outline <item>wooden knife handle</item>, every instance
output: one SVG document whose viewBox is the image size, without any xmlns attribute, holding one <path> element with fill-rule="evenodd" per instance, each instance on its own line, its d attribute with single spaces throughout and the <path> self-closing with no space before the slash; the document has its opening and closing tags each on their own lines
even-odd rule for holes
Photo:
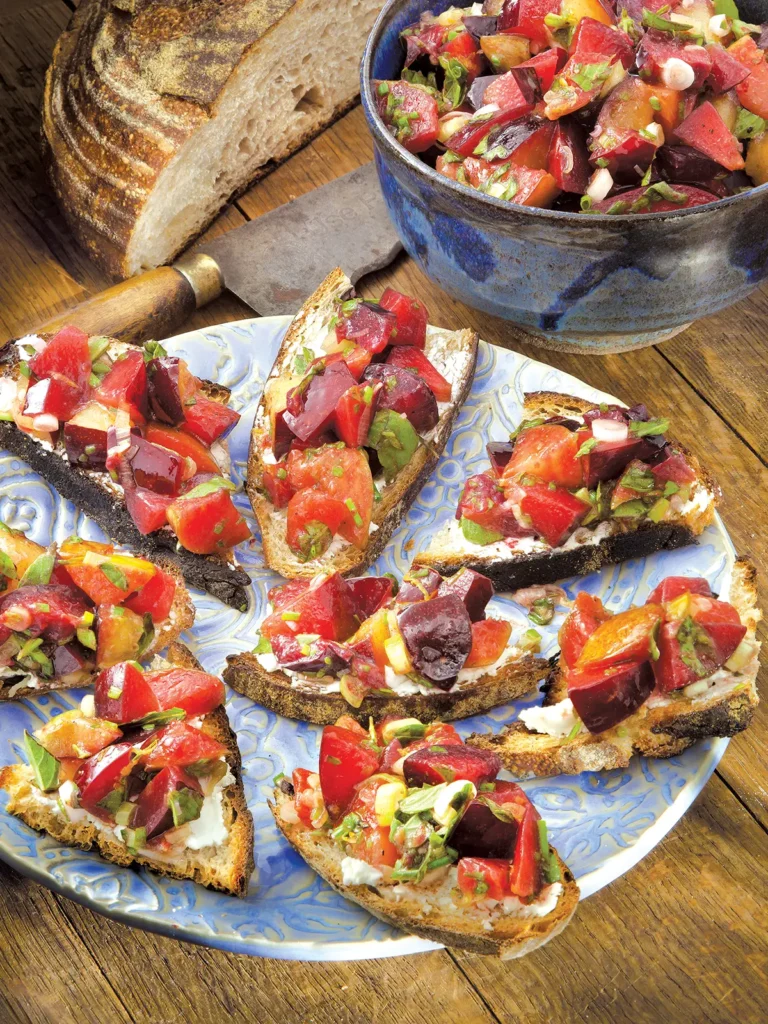
<svg viewBox="0 0 768 1024">
<path fill-rule="evenodd" d="M 216 298 L 223 290 L 223 279 L 217 263 L 203 253 L 183 257 L 172 266 L 160 267 L 117 284 L 35 328 L 36 332 L 54 332 L 67 324 L 79 327 L 90 335 L 103 335 L 133 342 L 164 338 L 177 332 L 194 310 Z"/>
</svg>

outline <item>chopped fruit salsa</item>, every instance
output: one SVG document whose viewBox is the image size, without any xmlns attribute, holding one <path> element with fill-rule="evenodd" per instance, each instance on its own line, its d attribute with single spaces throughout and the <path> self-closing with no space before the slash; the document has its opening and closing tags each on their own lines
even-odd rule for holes
<svg viewBox="0 0 768 1024">
<path fill-rule="evenodd" d="M 755 662 L 757 645 L 745 637 L 747 630 L 735 607 L 713 596 L 706 579 L 669 576 L 650 594 L 646 604 L 615 615 L 605 609 L 600 599 L 580 591 L 573 609 L 560 629 L 561 666 L 567 686 L 569 709 L 574 723 L 568 738 L 578 736 L 583 724 L 590 733 L 598 733 L 618 725 L 643 706 L 651 696 L 664 699 L 679 693 L 687 699 L 705 695 L 719 683 L 737 687 L 744 670 Z M 525 721 L 527 712 L 520 713 Z"/>
<path fill-rule="evenodd" d="M 71 822 L 88 821 L 121 840 L 132 853 L 162 856 L 224 842 L 227 834 L 221 811 L 221 791 L 234 781 L 226 761 L 227 747 L 207 731 L 202 717 L 224 703 L 224 687 L 220 680 L 202 671 L 177 668 L 143 672 L 134 662 L 122 662 L 101 673 L 95 682 L 95 696 L 85 696 L 80 708 L 57 715 L 31 735 L 25 732 L 25 749 L 39 789 L 55 798 L 59 814 Z M 213 803 L 212 812 L 200 821 L 205 801 Z"/>
<path fill-rule="evenodd" d="M 665 419 L 652 419 L 643 404 L 629 409 L 603 404 L 574 419 L 559 416 L 524 420 L 508 442 L 487 445 L 492 469 L 467 479 L 456 515 L 464 541 L 481 546 L 502 542 L 514 550 L 536 551 L 588 540 L 597 527 L 609 532 L 637 526 L 642 521 L 658 524 L 698 503 L 691 498 L 701 492 L 711 505 L 711 494 L 698 483 L 697 473 L 682 450 L 664 437 L 670 423 Z"/>
<path fill-rule="evenodd" d="M 137 529 L 143 534 L 170 528 L 182 546 L 197 554 L 224 553 L 252 535 L 232 502 L 233 485 L 220 458 L 227 453 L 215 454 L 211 446 L 222 441 L 238 422 L 241 416 L 223 404 L 206 397 L 200 381 L 181 358 L 169 357 L 157 342 L 150 342 L 141 349 L 103 337 L 90 337 L 76 327 L 66 327 L 46 341 L 33 335 L 18 341 L 18 376 L 9 391 L 0 391 L 0 419 L 14 421 L 17 427 L 79 468 L 102 478 L 111 490 L 118 490 Z"/>
<path fill-rule="evenodd" d="M 305 347 L 285 373 L 268 381 L 264 401 L 270 432 L 264 439 L 262 489 L 276 509 L 286 509 L 288 546 L 302 562 L 318 559 L 329 549 L 334 537 L 363 550 L 369 544 L 374 504 L 382 498 L 373 478 L 380 478 L 381 488 L 389 484 L 408 466 L 418 447 L 427 442 L 441 415 L 441 403 L 451 402 L 452 386 L 425 355 L 428 313 L 423 304 L 388 287 L 377 304 L 357 298 L 341 301 L 316 351 Z"/>
<path fill-rule="evenodd" d="M 278 812 L 284 822 L 326 832 L 345 854 L 341 864 L 344 884 L 414 884 L 429 890 L 439 886 L 454 906 L 486 912 L 513 913 L 524 905 L 543 903 L 547 895 L 556 902 L 561 890 L 559 864 L 549 844 L 546 824 L 519 785 L 496 779 L 502 764 L 496 754 L 467 747 L 451 725 L 436 723 L 426 726 L 415 719 L 387 719 L 367 731 L 347 716 L 323 730 L 318 772 L 294 769 L 291 780 L 282 775 L 275 780 L 282 797 Z"/>
<path fill-rule="evenodd" d="M 437 16 L 427 13 L 401 33 L 406 55 L 401 80 L 373 82 L 379 113 L 394 138 L 454 181 L 510 203 L 588 213 L 637 214 L 674 211 L 708 203 L 768 181 L 768 26 L 741 22 L 734 1 L 686 0 L 669 4 L 653 0 L 488 0 L 467 8 L 452 7 Z"/>
<path fill-rule="evenodd" d="M 27 539 L 23 534 L 0 523 L 0 684 L 13 690 L 52 684 L 77 685 L 96 669 L 108 668 L 120 661 L 139 659 L 154 641 L 155 629 L 168 620 L 176 591 L 175 579 L 152 563 L 121 552 L 110 545 L 70 538 L 58 547 L 47 550 Z"/>
<path fill-rule="evenodd" d="M 260 641 L 254 652 L 263 668 L 305 678 L 314 677 L 319 685 L 336 684 L 349 704 L 359 708 L 367 695 L 392 695 L 397 692 L 447 691 L 462 680 L 463 670 L 482 670 L 533 647 L 530 636 L 521 640 L 515 648 L 508 647 L 513 625 L 509 621 L 485 617 L 485 609 L 494 592 L 492 581 L 466 567 L 447 580 L 433 569 L 421 568 L 407 573 L 398 591 L 392 577 L 362 577 L 345 580 L 338 574 L 316 576 L 311 580 L 297 579 L 268 593 L 274 610 L 260 625 Z"/>
</svg>

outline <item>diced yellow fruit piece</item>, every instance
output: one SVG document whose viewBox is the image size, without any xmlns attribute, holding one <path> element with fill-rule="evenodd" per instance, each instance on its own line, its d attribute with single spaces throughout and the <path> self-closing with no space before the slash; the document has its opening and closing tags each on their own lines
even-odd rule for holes
<svg viewBox="0 0 768 1024">
<path fill-rule="evenodd" d="M 742 640 L 737 648 L 725 664 L 725 666 L 729 671 L 736 672 L 742 671 L 752 659 L 754 654 L 754 647 L 752 643 L 748 641 Z"/>
<path fill-rule="evenodd" d="M 745 171 L 756 186 L 768 183 L 768 131 L 749 142 L 745 163 Z"/>
<path fill-rule="evenodd" d="M 378 825 L 384 827 L 390 826 L 393 820 L 395 812 L 399 803 L 407 794 L 407 788 L 402 780 L 385 784 L 379 787 L 376 792 L 374 809 Z"/>
<path fill-rule="evenodd" d="M 667 614 L 667 619 L 681 620 L 687 616 L 689 608 L 689 601 L 690 595 L 686 592 L 673 600 L 666 603 L 665 609 Z"/>
<path fill-rule="evenodd" d="M 401 731 L 405 730 L 410 726 L 412 726 L 424 728 L 417 718 L 405 718 L 388 722 L 382 726 L 381 731 L 382 739 L 385 745 L 390 743 Z"/>
</svg>

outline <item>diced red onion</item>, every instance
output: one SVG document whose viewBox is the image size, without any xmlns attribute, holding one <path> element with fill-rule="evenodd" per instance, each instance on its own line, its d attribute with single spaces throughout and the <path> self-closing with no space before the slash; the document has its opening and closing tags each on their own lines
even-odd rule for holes
<svg viewBox="0 0 768 1024">
<path fill-rule="evenodd" d="M 594 438 L 599 441 L 605 441 L 614 442 L 626 440 L 629 433 L 628 425 L 612 419 L 606 419 L 600 418 L 592 421 L 591 427 Z"/>
</svg>

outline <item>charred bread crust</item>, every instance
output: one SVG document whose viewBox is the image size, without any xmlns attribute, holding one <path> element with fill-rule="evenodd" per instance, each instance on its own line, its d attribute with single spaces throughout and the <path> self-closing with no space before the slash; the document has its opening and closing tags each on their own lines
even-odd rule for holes
<svg viewBox="0 0 768 1024">
<path fill-rule="evenodd" d="M 47 449 L 11 422 L 0 421 L 0 448 L 4 448 L 25 461 L 66 499 L 74 503 L 102 528 L 105 533 L 134 552 L 155 560 L 160 556 L 167 562 L 173 563 L 189 585 L 206 591 L 224 603 L 243 612 L 247 607 L 247 589 L 252 581 L 245 571 L 221 558 L 194 554 L 184 549 L 178 550 L 175 535 L 169 530 L 159 530 L 145 536 L 137 529 L 121 498 L 98 480 L 99 474 L 91 474 L 54 452 Z M 9 341 L 0 351 L 0 374 L 12 376 L 19 361 L 17 347 Z M 221 403 L 228 402 L 230 392 L 227 387 L 203 380 L 203 389 L 207 397 Z"/>
<path fill-rule="evenodd" d="M 554 550 L 519 554 L 511 552 L 509 557 L 483 556 L 481 547 L 476 555 L 458 555 L 431 553 L 429 549 L 416 555 L 413 563 L 430 566 L 445 576 L 465 565 L 489 577 L 498 590 L 515 590 L 534 585 L 551 583 L 574 576 L 582 576 L 598 571 L 605 565 L 618 564 L 633 558 L 641 558 L 661 551 L 672 550 L 697 543 L 697 537 L 713 520 L 714 512 L 721 499 L 721 489 L 710 473 L 684 445 L 675 441 L 675 446 L 685 457 L 696 473 L 698 480 L 714 496 L 711 505 L 704 512 L 691 514 L 682 519 L 655 524 L 646 519 L 634 525 L 631 521 L 617 522 L 614 527 L 616 532 L 594 544 L 584 544 L 569 550 Z M 595 407 L 595 403 L 578 397 L 550 392 L 533 392 L 525 394 L 524 413 L 528 419 L 540 415 L 580 416 Z"/>
<path fill-rule="evenodd" d="M 230 725 L 224 708 L 220 707 L 205 717 L 201 730 L 228 747 L 226 758 L 235 781 L 223 792 L 223 808 L 230 835 L 225 858 L 208 848 L 197 851 L 183 850 L 183 863 L 159 862 L 139 854 L 133 855 L 115 837 L 86 821 L 77 823 L 66 821 L 47 806 L 35 802 L 31 768 L 21 764 L 0 768 L 0 789 L 5 789 L 9 795 L 8 809 L 31 827 L 48 834 L 60 842 L 86 850 L 95 848 L 103 858 L 122 867 L 142 866 L 169 877 L 192 880 L 207 887 L 243 897 L 247 894 L 248 884 L 254 867 L 253 854 L 254 835 L 252 818 L 247 806 L 242 782 L 241 759 L 236 737 Z M 176 643 L 168 650 L 168 660 L 178 667 L 201 668 L 184 645 Z"/>
<path fill-rule="evenodd" d="M 467 745 L 496 752 L 508 770 L 518 775 L 548 776 L 626 767 L 633 755 L 663 758 L 677 755 L 702 738 L 734 736 L 749 726 L 759 701 L 756 685 L 756 671 L 744 680 L 748 686 L 696 700 L 672 697 L 666 703 L 651 707 L 645 705 L 618 726 L 599 734 L 591 734 L 585 730 L 572 740 L 564 740 L 528 730 L 522 722 L 516 722 L 496 734 L 474 734 L 467 739 Z M 734 565 L 729 600 L 737 609 L 747 629 L 746 638 L 754 639 L 756 626 L 762 615 L 757 605 L 756 569 L 747 559 L 738 559 Z M 551 706 L 568 696 L 563 673 L 555 657 L 544 687 L 544 706 Z"/>
<path fill-rule="evenodd" d="M 507 559 L 466 556 L 455 556 L 442 559 L 423 553 L 415 555 L 413 563 L 432 567 L 442 575 L 451 575 L 460 567 L 467 566 L 487 576 L 499 591 L 512 591 L 535 585 L 552 583 L 575 576 L 584 576 L 600 570 L 604 565 L 618 564 L 629 559 L 645 557 L 660 551 L 671 550 L 697 543 L 696 536 L 688 527 L 679 524 L 671 525 L 644 522 L 630 532 L 619 533 L 603 539 L 597 544 L 587 544 L 565 551 L 538 552 L 515 555 Z"/>
<path fill-rule="evenodd" d="M 429 444 L 421 444 L 408 465 L 398 474 L 395 483 L 383 489 L 381 500 L 373 505 L 372 522 L 377 528 L 363 551 L 349 544 L 333 558 L 300 563 L 284 541 L 284 521 L 275 519 L 273 506 L 259 489 L 263 470 L 262 443 L 267 433 L 261 422 L 264 412 L 263 396 L 258 405 L 250 442 L 246 489 L 261 530 L 264 555 L 267 564 L 286 578 L 311 577 L 321 570 L 337 571 L 345 576 L 360 574 L 378 558 L 436 466 L 451 434 L 455 420 L 471 388 L 477 356 L 478 337 L 473 331 L 446 332 L 454 336 L 455 344 L 470 352 L 467 373 L 462 377 L 456 398 L 441 416 Z M 341 269 L 336 268 L 306 302 L 291 324 L 278 352 L 270 378 L 289 372 L 295 346 L 301 342 L 305 332 L 313 330 L 318 320 L 327 323 L 334 303 L 352 293 L 352 284 Z"/>
<path fill-rule="evenodd" d="M 195 616 L 195 608 L 178 567 L 164 555 L 153 559 L 160 569 L 174 577 L 177 586 L 168 620 L 157 629 L 153 641 L 142 658 L 148 658 L 177 641 L 180 634 L 194 624 Z M 0 679 L 0 702 L 40 695 L 51 692 L 87 686 L 93 682 L 98 672 L 94 672 L 91 676 L 76 684 L 48 683 L 41 681 L 39 685 L 33 688 L 26 687 L 19 689 L 12 698 L 9 693 L 13 686 L 13 682 L 5 684 Z"/>
<path fill-rule="evenodd" d="M 334 889 L 346 898 L 358 904 L 376 917 L 405 932 L 449 946 L 506 960 L 518 958 L 538 948 L 562 932 L 572 918 L 579 900 L 579 888 L 572 874 L 555 849 L 550 847 L 560 867 L 563 890 L 553 911 L 542 917 L 522 918 L 509 915 L 499 918 L 490 932 L 456 908 L 452 911 L 432 907 L 426 912 L 418 899 L 405 897 L 398 901 L 388 900 L 372 885 L 343 885 L 340 863 L 343 855 L 327 835 L 310 831 L 302 826 L 287 824 L 279 815 L 279 807 L 291 798 L 275 789 L 275 802 L 268 801 L 278 826 L 286 839 L 314 870 Z"/>
<path fill-rule="evenodd" d="M 235 690 L 244 694 L 267 709 L 288 717 L 321 725 L 333 724 L 343 715 L 351 716 L 366 726 L 371 716 L 377 722 L 391 715 L 416 718 L 422 721 L 452 721 L 478 714 L 517 698 L 531 691 L 546 672 L 547 662 L 528 656 L 504 667 L 495 674 L 487 674 L 454 692 L 446 692 L 435 689 L 435 693 L 398 696 L 368 696 L 358 708 L 354 708 L 338 693 L 322 693 L 291 685 L 290 678 L 281 672 L 266 672 L 252 653 L 228 656 L 223 678 Z"/>
</svg>

